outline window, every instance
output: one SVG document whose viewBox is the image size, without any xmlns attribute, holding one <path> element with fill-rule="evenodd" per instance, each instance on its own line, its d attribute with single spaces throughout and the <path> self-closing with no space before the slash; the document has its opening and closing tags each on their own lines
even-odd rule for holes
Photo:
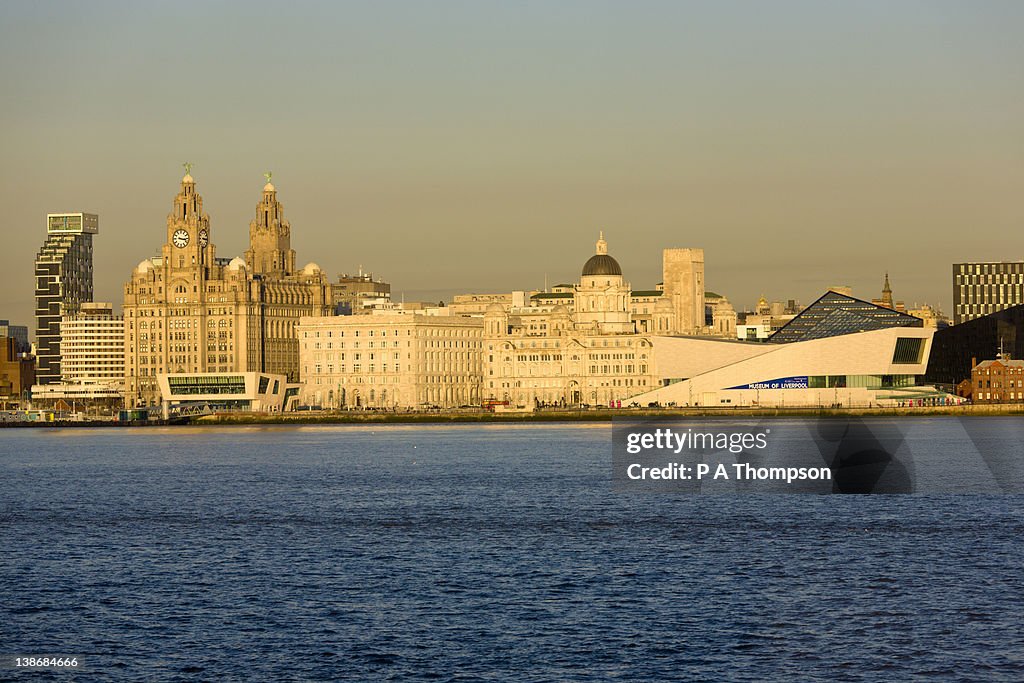
<svg viewBox="0 0 1024 683">
<path fill-rule="evenodd" d="M 895 364 L 918 364 L 922 361 L 925 340 L 921 338 L 898 338 L 896 342 L 892 363 Z"/>
</svg>

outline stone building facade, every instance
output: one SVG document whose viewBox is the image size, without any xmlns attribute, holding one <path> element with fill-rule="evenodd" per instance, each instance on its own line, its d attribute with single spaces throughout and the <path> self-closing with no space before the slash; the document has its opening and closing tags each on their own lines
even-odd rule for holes
<svg viewBox="0 0 1024 683">
<path fill-rule="evenodd" d="M 151 405 L 159 401 L 158 373 L 255 372 L 281 373 L 291 381 L 298 381 L 299 350 L 295 327 L 300 317 L 329 315 L 331 304 L 331 285 L 322 270 L 313 262 L 296 271 L 295 253 L 290 246 L 291 231 L 273 185 L 267 180 L 250 227 L 250 244 L 244 258 L 217 258 L 211 223 L 192 175 L 186 172 L 167 219 L 165 241 L 158 256 L 142 260 L 124 287 L 126 406 Z"/>
<path fill-rule="evenodd" d="M 330 409 L 372 408 L 381 409 L 453 408 L 481 403 L 483 320 L 479 317 L 436 315 L 394 311 L 368 315 L 303 318 L 298 327 L 303 387 L 300 403 Z"/>
<path fill-rule="evenodd" d="M 654 388 L 655 378 L 651 339 L 647 334 L 637 334 L 632 312 L 636 307 L 629 283 L 624 280 L 619 263 L 610 255 L 602 233 L 598 240 L 595 253 L 583 267 L 579 283 L 570 290 L 534 295 L 532 305 L 507 307 L 497 302 L 490 304 L 484 313 L 483 399 L 530 407 L 550 405 L 564 406 L 581 404 L 608 405 Z M 667 304 L 654 301 L 660 297 L 650 296 L 651 324 L 668 332 L 672 322 Z"/>
<path fill-rule="evenodd" d="M 702 248 L 671 248 L 663 250 L 663 296 L 670 302 L 672 314 L 672 324 L 671 335 L 698 335 L 706 332 L 704 253 Z"/>
</svg>

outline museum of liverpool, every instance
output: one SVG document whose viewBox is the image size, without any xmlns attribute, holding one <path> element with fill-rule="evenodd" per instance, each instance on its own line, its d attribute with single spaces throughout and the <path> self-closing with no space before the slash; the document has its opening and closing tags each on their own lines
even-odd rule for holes
<svg viewBox="0 0 1024 683">
<path fill-rule="evenodd" d="M 830 291 L 775 333 L 767 343 L 722 340 L 705 337 L 653 337 L 655 363 L 662 387 L 633 397 L 631 401 L 641 405 L 721 407 L 761 406 L 766 407 L 856 407 L 942 405 L 957 403 L 964 400 L 931 387 L 917 384 L 927 367 L 934 329 L 924 327 L 921 319 Z"/>
</svg>

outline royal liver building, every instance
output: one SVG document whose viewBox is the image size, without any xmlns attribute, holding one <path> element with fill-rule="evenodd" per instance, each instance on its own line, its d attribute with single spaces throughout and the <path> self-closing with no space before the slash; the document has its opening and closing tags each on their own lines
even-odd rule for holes
<svg viewBox="0 0 1024 683">
<path fill-rule="evenodd" d="M 290 247 L 290 227 L 268 176 L 250 228 L 250 245 L 243 258 L 217 258 L 209 216 L 203 212 L 203 200 L 187 167 L 166 225 L 166 239 L 159 256 L 147 258 L 134 269 L 124 291 L 126 405 L 130 407 L 159 403 L 159 390 L 156 379 L 159 373 L 226 373 L 258 371 L 287 375 L 290 381 L 298 381 L 298 343 L 294 328 L 301 316 L 322 316 L 330 314 L 331 286 L 326 275 L 313 262 L 296 271 L 294 251 Z"/>
</svg>

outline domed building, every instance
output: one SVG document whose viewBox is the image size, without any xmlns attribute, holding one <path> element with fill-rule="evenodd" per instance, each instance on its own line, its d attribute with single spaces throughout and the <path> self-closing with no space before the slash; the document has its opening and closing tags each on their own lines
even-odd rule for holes
<svg viewBox="0 0 1024 683">
<path fill-rule="evenodd" d="M 629 283 L 624 281 L 621 268 L 618 263 L 608 252 L 607 243 L 604 239 L 602 231 L 596 244 L 596 253 L 584 265 L 579 283 L 575 289 L 575 320 L 577 329 L 606 334 L 627 334 L 633 331 L 629 308 L 631 292 Z"/>
<path fill-rule="evenodd" d="M 159 255 L 141 261 L 123 287 L 126 355 L 126 406 L 153 405 L 161 400 L 156 376 L 169 373 L 237 373 L 253 371 L 283 375 L 290 381 L 299 381 L 299 349 L 294 327 L 301 316 L 322 316 L 330 314 L 331 283 L 315 263 L 295 272 L 295 252 L 290 247 L 290 228 L 269 178 L 250 224 L 250 244 L 244 256 L 231 259 L 217 257 L 210 218 L 203 210 L 203 200 L 190 173 L 185 174 L 166 221 L 166 238 Z"/>
<path fill-rule="evenodd" d="M 594 254 L 584 264 L 577 285 L 559 284 L 553 290 L 535 294 L 528 304 L 508 306 L 498 303 L 489 303 L 484 314 L 483 395 L 486 400 L 520 406 L 612 405 L 654 386 L 653 348 L 649 337 L 636 333 L 631 314 L 631 289 L 617 260 L 608 253 L 608 244 L 600 233 Z"/>
</svg>

